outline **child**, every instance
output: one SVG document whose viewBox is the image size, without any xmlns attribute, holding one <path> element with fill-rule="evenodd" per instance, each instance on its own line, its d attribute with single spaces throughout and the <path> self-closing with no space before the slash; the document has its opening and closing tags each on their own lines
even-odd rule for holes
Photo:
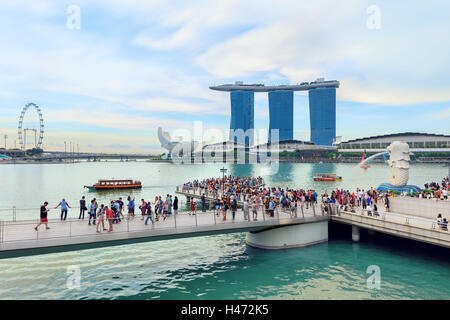
<svg viewBox="0 0 450 320">
<path fill-rule="evenodd" d="M 442 223 L 441 224 L 442 230 L 444 231 L 448 231 L 447 226 L 448 226 L 448 222 L 446 218 L 444 218 Z"/>
</svg>

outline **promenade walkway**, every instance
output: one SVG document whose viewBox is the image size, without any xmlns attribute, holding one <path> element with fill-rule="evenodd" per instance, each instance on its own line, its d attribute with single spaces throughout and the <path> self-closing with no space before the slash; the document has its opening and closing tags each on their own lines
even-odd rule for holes
<svg viewBox="0 0 450 320">
<path fill-rule="evenodd" d="M 351 225 L 355 227 L 362 228 L 387 234 L 389 234 L 444 247 L 450 248 L 450 233 L 438 228 L 436 221 L 431 219 L 391 212 L 382 212 L 379 216 L 369 215 L 366 210 L 358 209 L 354 212 L 340 210 L 337 208 L 331 211 L 331 220 L 337 222 Z"/>
</svg>

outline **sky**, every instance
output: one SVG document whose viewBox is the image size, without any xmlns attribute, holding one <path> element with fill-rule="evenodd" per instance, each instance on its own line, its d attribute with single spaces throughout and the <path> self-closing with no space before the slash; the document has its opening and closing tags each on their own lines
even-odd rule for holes
<svg viewBox="0 0 450 320">
<path fill-rule="evenodd" d="M 442 1 L 315 0 L 179 1 L 98 0 L 94 1 L 0 0 L 0 147 L 6 142 L 8 148 L 18 144 L 17 125 L 22 108 L 29 102 L 36 103 L 42 110 L 45 128 L 43 149 L 63 151 L 70 141 L 83 152 L 163 153 L 157 137 L 157 128 L 161 127 L 173 136 L 184 130 L 191 130 L 196 122 L 201 121 L 203 128 L 221 130 L 225 138 L 230 120 L 230 98 L 228 93 L 209 90 L 209 86 L 240 81 L 273 85 L 312 81 L 320 77 L 341 82 L 337 93 L 337 134 L 344 140 L 367 136 L 410 131 L 450 135 L 450 18 L 450 3 Z M 296 92 L 294 96 L 294 139 L 309 140 L 309 108 L 307 92 Z M 255 93 L 255 130 L 262 132 L 269 127 L 267 93 Z M 25 115 L 23 128 L 34 128 L 38 125 L 36 112 L 30 109 Z"/>
</svg>

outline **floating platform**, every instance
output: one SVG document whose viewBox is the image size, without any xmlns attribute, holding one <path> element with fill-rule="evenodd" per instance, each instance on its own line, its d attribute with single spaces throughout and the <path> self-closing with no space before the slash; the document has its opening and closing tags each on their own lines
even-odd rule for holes
<svg viewBox="0 0 450 320">
<path fill-rule="evenodd" d="M 378 186 L 377 190 L 388 191 L 392 191 L 403 192 L 405 191 L 409 193 L 420 192 L 422 192 L 421 188 L 420 188 L 417 186 L 413 185 L 395 186 L 389 183 L 385 183 Z"/>
</svg>

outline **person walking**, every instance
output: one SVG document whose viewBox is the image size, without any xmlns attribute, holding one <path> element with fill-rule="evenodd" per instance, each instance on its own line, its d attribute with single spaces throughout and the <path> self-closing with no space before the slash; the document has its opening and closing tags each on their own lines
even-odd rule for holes
<svg viewBox="0 0 450 320">
<path fill-rule="evenodd" d="M 152 224 L 154 224 L 154 221 L 152 216 L 153 212 L 152 211 L 151 203 L 150 200 L 147 204 L 147 210 L 146 214 L 147 212 L 147 217 L 145 221 L 145 225 L 149 224 L 148 223 L 148 220 L 151 220 Z"/>
<path fill-rule="evenodd" d="M 83 219 L 84 221 L 84 216 L 86 209 L 87 211 L 85 196 L 82 196 L 82 197 L 80 201 L 80 212 L 79 219 Z"/>
<path fill-rule="evenodd" d="M 194 214 L 195 216 L 196 212 L 195 209 L 195 205 L 194 198 L 191 198 L 190 205 L 190 211 L 189 215 L 192 214 Z"/>
<path fill-rule="evenodd" d="M 113 230 L 113 222 L 114 214 L 112 210 L 106 206 L 105 209 L 106 214 L 106 218 L 108 221 L 109 227 L 108 232 L 112 232 Z"/>
<path fill-rule="evenodd" d="M 293 216 L 297 217 L 296 210 L 296 202 L 293 200 L 291 200 L 290 203 L 290 208 L 291 212 L 290 217 L 292 218 Z"/>
<path fill-rule="evenodd" d="M 169 203 L 167 199 L 163 202 L 162 208 L 163 206 L 163 219 L 164 221 L 167 217 L 168 213 Z"/>
<path fill-rule="evenodd" d="M 213 212 L 217 215 L 215 216 L 219 216 L 220 200 L 217 198 L 216 197 L 215 206 L 215 212 Z"/>
<path fill-rule="evenodd" d="M 255 197 L 252 208 L 253 221 L 257 221 L 257 216 L 258 212 L 257 211 L 259 207 L 258 200 L 258 199 L 259 198 Z"/>
<path fill-rule="evenodd" d="M 173 202 L 173 210 L 175 215 L 179 214 L 178 213 L 178 199 L 176 195 Z"/>
<path fill-rule="evenodd" d="M 42 224 L 45 224 L 46 228 L 46 229 L 50 229 L 50 227 L 48 227 L 48 222 L 47 215 L 50 210 L 51 209 L 46 209 L 48 202 L 47 201 L 43 203 L 43 204 L 40 208 L 40 223 L 34 228 L 37 232 L 38 231 L 38 227 Z"/>
<path fill-rule="evenodd" d="M 124 205 L 124 202 L 123 202 L 121 197 L 118 198 L 120 199 L 116 202 L 119 204 L 119 215 L 121 219 L 124 219 L 123 213 L 122 213 Z M 120 222 L 120 219 L 119 220 Z"/>
<path fill-rule="evenodd" d="M 69 204 L 65 201 L 65 198 L 62 198 L 62 200 L 55 208 L 55 209 L 61 206 L 61 221 L 65 221 L 67 217 L 68 208 L 71 208 Z"/>
<path fill-rule="evenodd" d="M 89 218 L 88 225 L 91 225 L 91 219 L 93 219 L 93 225 L 96 225 L 96 209 L 95 198 L 92 200 L 91 201 L 89 214 Z"/>
<path fill-rule="evenodd" d="M 250 221 L 249 210 L 249 205 L 247 200 L 245 199 L 243 203 L 244 220 Z"/>
<path fill-rule="evenodd" d="M 229 208 L 228 202 L 226 201 L 224 201 L 222 213 L 223 214 L 223 218 L 222 221 L 226 221 L 227 211 Z"/>
<path fill-rule="evenodd" d="M 111 208 L 113 212 L 114 216 L 113 221 L 113 223 L 118 223 L 122 220 L 120 220 L 120 216 L 119 212 L 120 212 L 119 206 L 120 208 L 118 201 L 116 200 L 111 202 Z"/>
<path fill-rule="evenodd" d="M 172 195 L 168 194 L 167 197 L 167 201 L 169 208 L 167 211 L 167 214 L 170 215 L 172 214 L 173 203 L 172 199 Z"/>
<path fill-rule="evenodd" d="M 99 228 L 100 225 L 102 225 L 103 231 L 104 231 L 108 230 L 105 227 L 104 222 L 105 208 L 103 204 L 100 207 L 99 211 L 98 209 L 97 218 L 98 222 L 97 223 L 96 232 L 100 233 Z"/>
<path fill-rule="evenodd" d="M 388 194 L 386 194 L 385 199 L 385 211 L 388 212 L 389 212 L 389 199 Z"/>
<path fill-rule="evenodd" d="M 204 193 L 201 197 L 201 202 L 202 212 L 206 212 L 206 199 Z"/>
<path fill-rule="evenodd" d="M 442 215 L 439 213 L 437 217 L 436 223 L 439 230 L 441 228 L 442 220 Z"/>
<path fill-rule="evenodd" d="M 147 204 L 144 199 L 141 199 L 141 206 L 140 204 L 139 208 L 141 211 L 141 220 L 144 220 L 144 217 L 146 212 L 146 208 Z"/>
<path fill-rule="evenodd" d="M 127 199 L 128 201 L 128 218 L 133 217 L 134 217 L 134 209 L 135 211 L 134 201 L 129 195 Z"/>
<path fill-rule="evenodd" d="M 235 218 L 235 214 L 237 209 L 237 202 L 235 198 L 234 197 L 231 204 L 232 215 L 232 219 L 234 222 Z"/>
</svg>

